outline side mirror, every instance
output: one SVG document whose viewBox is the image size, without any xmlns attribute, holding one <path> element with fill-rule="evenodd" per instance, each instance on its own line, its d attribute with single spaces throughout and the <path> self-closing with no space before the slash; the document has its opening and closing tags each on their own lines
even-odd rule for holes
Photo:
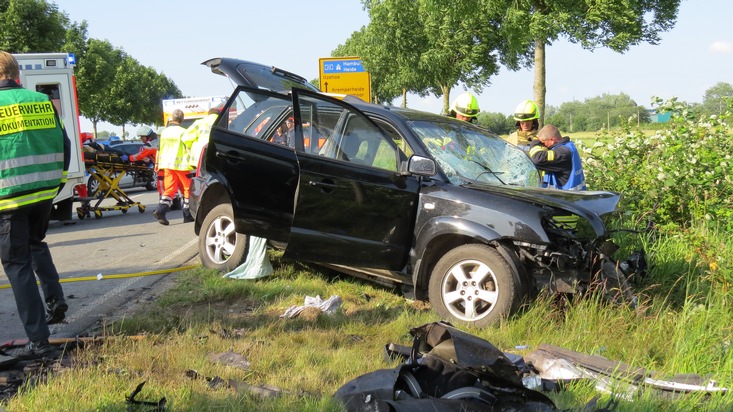
<svg viewBox="0 0 733 412">
<path fill-rule="evenodd" d="M 427 177 L 436 175 L 436 165 L 434 160 L 429 158 L 417 155 L 412 155 L 407 161 L 402 163 L 401 168 L 401 174 L 408 175 L 408 174 Z"/>
</svg>

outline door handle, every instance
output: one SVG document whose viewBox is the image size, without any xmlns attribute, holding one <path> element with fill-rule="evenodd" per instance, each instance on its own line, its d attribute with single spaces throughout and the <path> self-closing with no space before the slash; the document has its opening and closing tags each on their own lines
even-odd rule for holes
<svg viewBox="0 0 733 412">
<path fill-rule="evenodd" d="M 223 152 L 217 151 L 215 155 L 217 156 L 215 157 L 226 159 L 240 161 L 245 159 L 239 155 L 238 155 L 236 151 L 227 152 Z"/>
<path fill-rule="evenodd" d="M 321 187 L 321 192 L 326 193 L 332 193 L 338 186 L 333 180 L 329 179 L 325 179 L 320 181 L 309 181 L 307 185 L 314 187 Z"/>
</svg>

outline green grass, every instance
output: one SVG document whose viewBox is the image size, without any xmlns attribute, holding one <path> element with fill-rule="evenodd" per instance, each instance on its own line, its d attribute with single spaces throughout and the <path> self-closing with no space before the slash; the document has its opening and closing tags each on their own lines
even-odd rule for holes
<svg viewBox="0 0 733 412">
<path fill-rule="evenodd" d="M 3 407 L 15 411 L 72 410 L 126 411 L 125 397 L 141 382 L 147 382 L 138 399 L 150 400 L 167 399 L 169 410 L 340 411 L 331 396 L 341 385 L 362 374 L 397 365 L 383 356 L 385 343 L 410 344 L 409 328 L 438 320 L 435 314 L 389 290 L 347 277 L 338 277 L 313 267 L 282 260 L 279 254 L 271 254 L 276 271 L 273 276 L 255 281 L 224 279 L 219 273 L 201 268 L 178 274 L 177 285 L 137 315 L 107 327 L 107 334 L 117 337 L 76 352 L 72 367 L 53 374 L 43 383 L 26 387 Z M 733 315 L 731 289 L 733 282 L 733 236 L 698 227 L 709 243 L 720 247 L 712 253 L 698 253 L 685 236 L 665 234 L 647 245 L 652 265 L 649 276 L 640 284 L 641 308 L 615 307 L 593 298 L 577 299 L 543 296 L 512 318 L 490 329 L 460 328 L 487 340 L 503 350 L 525 355 L 543 342 L 653 370 L 666 375 L 693 373 L 712 376 L 720 386 L 733 387 Z M 619 411 L 696 410 L 721 411 L 733 409 L 733 398 L 693 394 L 671 399 L 643 390 L 629 400 L 621 400 Z M 310 318 L 283 319 L 279 316 L 290 306 L 302 304 L 305 296 L 341 296 L 344 302 L 341 313 Z M 561 392 L 548 394 L 562 410 L 578 410 L 598 394 L 590 382 L 574 384 Z M 207 380 L 217 377 L 257 385 L 272 385 L 286 392 L 279 398 L 261 399 L 225 386 L 212 388 Z M 229 351 L 243 355 L 252 365 L 246 370 L 214 362 L 209 355 Z M 194 369 L 201 378 L 193 380 L 185 373 Z M 611 395 L 601 394 L 601 406 Z M 529 349 L 516 350 L 517 345 L 528 345 Z M 144 339 L 125 338 L 144 334 Z"/>
</svg>

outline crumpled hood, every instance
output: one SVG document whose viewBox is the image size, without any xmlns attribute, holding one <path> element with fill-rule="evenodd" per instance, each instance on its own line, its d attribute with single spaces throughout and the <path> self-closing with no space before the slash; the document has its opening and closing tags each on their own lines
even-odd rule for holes
<svg viewBox="0 0 733 412">
<path fill-rule="evenodd" d="M 463 187 L 503 196 L 534 204 L 539 206 L 543 205 L 564 210 L 582 217 L 589 221 L 599 235 L 605 231 L 601 216 L 614 212 L 621 198 L 621 194 L 605 191 L 569 191 L 554 189 L 488 185 L 480 184 L 470 184 Z"/>
</svg>

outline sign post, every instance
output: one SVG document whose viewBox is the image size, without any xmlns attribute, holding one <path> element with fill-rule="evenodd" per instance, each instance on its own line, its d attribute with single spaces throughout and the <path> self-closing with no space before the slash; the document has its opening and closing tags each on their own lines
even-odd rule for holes
<svg viewBox="0 0 733 412">
<path fill-rule="evenodd" d="M 329 93 L 347 94 L 355 96 L 367 102 L 371 102 L 370 77 L 369 72 L 365 71 L 360 57 L 337 57 L 333 58 L 319 58 L 320 88 L 322 92 Z"/>
</svg>

